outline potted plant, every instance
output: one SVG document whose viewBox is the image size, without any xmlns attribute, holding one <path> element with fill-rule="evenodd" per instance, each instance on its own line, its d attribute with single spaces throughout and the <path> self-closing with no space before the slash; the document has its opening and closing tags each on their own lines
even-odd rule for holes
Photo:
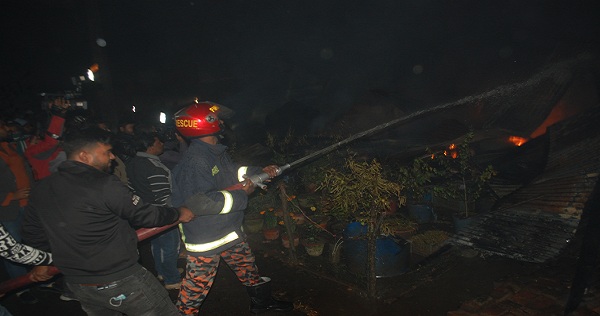
<svg viewBox="0 0 600 316">
<path fill-rule="evenodd" d="M 319 188 L 323 189 L 326 195 L 330 214 L 344 220 L 356 220 L 357 222 L 351 224 L 354 235 L 347 234 L 347 239 L 344 250 L 350 251 L 355 247 L 355 257 L 351 255 L 349 260 L 354 261 L 359 272 L 366 266 L 368 283 L 367 287 L 370 297 L 375 297 L 375 285 L 377 274 L 383 271 L 382 265 L 376 266 L 376 259 L 378 247 L 378 240 L 381 235 L 381 225 L 386 212 L 389 208 L 390 199 L 396 199 L 404 205 L 405 199 L 401 192 L 402 186 L 398 183 L 386 179 L 383 174 L 381 164 L 374 159 L 370 162 L 363 162 L 357 161 L 350 156 L 342 167 L 328 169 Z M 395 266 L 394 263 L 385 266 Z M 364 249 L 366 247 L 366 257 Z M 378 260 L 379 264 L 383 260 Z M 379 271 L 375 270 L 379 267 Z"/>
<path fill-rule="evenodd" d="M 312 223 L 308 223 L 305 227 L 304 233 L 304 237 L 302 242 L 308 255 L 313 256 L 320 256 L 323 251 L 325 243 L 319 236 L 323 228 Z"/>
<path fill-rule="evenodd" d="M 289 212 L 289 215 L 294 225 L 301 225 L 305 223 L 306 222 L 306 218 L 300 204 L 300 202 L 296 195 L 289 195 L 285 198 L 293 210 L 298 210 L 298 212 L 292 211 Z"/>
<path fill-rule="evenodd" d="M 268 208 L 270 209 L 260 212 L 264 215 L 264 219 L 263 234 L 266 240 L 275 240 L 279 238 L 279 234 L 278 219 L 273 208 Z"/>
<path fill-rule="evenodd" d="M 417 232 L 418 224 L 413 220 L 402 215 L 395 214 L 393 215 L 386 215 L 383 219 L 381 226 L 381 235 L 386 236 L 391 236 L 400 237 L 406 239 L 413 235 Z"/>
<path fill-rule="evenodd" d="M 327 169 L 331 163 L 330 156 L 324 156 L 314 161 L 309 165 L 304 166 L 299 168 L 297 173 L 299 178 L 307 193 L 315 193 L 319 187 L 319 183 L 320 184 L 324 178 Z"/>
<path fill-rule="evenodd" d="M 412 252 L 421 256 L 426 257 L 430 255 L 439 249 L 449 237 L 447 232 L 439 230 L 430 230 L 425 232 L 415 235 L 410 238 Z"/>
<path fill-rule="evenodd" d="M 445 179 L 437 188 L 436 195 L 446 199 L 454 200 L 458 202 L 454 216 L 455 228 L 459 231 L 470 223 L 472 216 L 476 214 L 476 210 L 473 205 L 482 195 L 488 183 L 497 173 L 491 165 L 482 168 L 474 161 L 474 152 L 470 145 L 473 138 L 473 131 L 465 136 L 463 141 L 457 146 L 452 144 L 446 151 L 444 155 L 440 155 L 436 161 L 442 169 Z"/>
<path fill-rule="evenodd" d="M 244 228 L 245 232 L 250 233 L 256 233 L 260 231 L 263 227 L 264 223 L 264 215 L 265 211 L 271 208 L 275 205 L 275 202 L 273 194 L 267 191 L 258 190 L 248 199 L 248 205 L 245 211 L 244 222 Z"/>
<path fill-rule="evenodd" d="M 263 228 L 264 222 L 263 218 L 262 217 L 250 216 L 245 216 L 244 221 L 244 231 L 247 233 L 258 233 Z"/>
<path fill-rule="evenodd" d="M 407 195 L 407 208 L 410 215 L 417 223 L 428 223 L 435 220 L 435 215 L 432 206 L 432 192 L 434 189 L 431 183 L 432 179 L 441 173 L 430 163 L 431 158 L 428 156 L 425 158 L 421 157 L 415 158 L 410 166 L 405 166 L 398 168 L 397 173 L 398 182 L 402 184 Z"/>
<path fill-rule="evenodd" d="M 317 201 L 309 198 L 303 199 L 292 199 L 288 198 L 289 203 L 297 212 L 290 212 L 291 217 L 295 218 L 296 226 L 303 222 L 301 233 L 303 237 L 302 242 L 308 254 L 312 256 L 321 256 L 326 242 L 323 236 L 329 235 L 334 241 L 331 245 L 331 262 L 335 264 L 339 263 L 341 245 L 343 241 L 341 237 L 341 230 L 339 236 L 332 232 L 328 226 L 331 217 L 320 212 L 317 208 Z M 299 217 L 304 220 L 298 221 Z"/>
</svg>

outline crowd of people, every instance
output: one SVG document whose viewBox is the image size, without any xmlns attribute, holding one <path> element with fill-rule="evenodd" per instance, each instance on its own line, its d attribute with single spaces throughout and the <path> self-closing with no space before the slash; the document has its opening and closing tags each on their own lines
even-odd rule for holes
<svg viewBox="0 0 600 316">
<path fill-rule="evenodd" d="M 196 315 L 208 294 L 221 259 L 234 271 L 250 297 L 250 312 L 257 313 L 268 310 L 287 311 L 294 309 L 292 303 L 276 300 L 271 295 L 271 280 L 259 274 L 252 251 L 241 228 L 248 197 L 256 186 L 247 176 L 257 173 L 265 173 L 272 178 L 280 171 L 273 165 L 262 168 L 235 165 L 221 141 L 224 130 L 222 118 L 229 110 L 213 102 L 199 102 L 181 109 L 175 116 L 176 133 L 167 138 L 160 127 L 128 118 L 120 120 L 116 133 L 111 132 L 104 121 L 95 118 L 87 112 L 60 107 L 54 112 L 42 134 L 25 127 L 36 125 L 19 117 L 0 117 L 0 232 L 0 241 L 9 240 L 0 251 L 7 274 L 12 278 L 27 274 L 32 281 L 45 282 L 37 286 L 56 287 L 62 291 L 61 299 L 79 301 L 83 310 L 89 315 Z M 173 226 L 150 239 L 156 276 L 139 263 L 137 229 L 147 227 Z M 16 294 L 22 302 L 32 304 L 37 300 L 27 289 L 17 289 Z M 176 266 L 181 253 L 186 255 L 185 273 Z M 169 297 L 168 290 L 180 291 L 175 305 Z M 58 277 L 51 275 L 50 263 L 61 271 Z M 11 314 L 0 306 L 0 316 Z M 32 269 L 22 264 L 38 265 Z"/>
</svg>

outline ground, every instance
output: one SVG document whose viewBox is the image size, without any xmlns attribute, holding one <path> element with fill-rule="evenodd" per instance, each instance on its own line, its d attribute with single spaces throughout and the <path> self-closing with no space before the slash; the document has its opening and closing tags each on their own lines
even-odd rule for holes
<svg viewBox="0 0 600 316">
<path fill-rule="evenodd" d="M 360 287 L 352 279 L 337 278 L 326 255 L 319 257 L 308 257 L 300 245 L 298 251 L 300 265 L 289 264 L 287 252 L 278 241 L 265 242 L 260 234 L 250 234 L 248 240 L 255 251 L 261 274 L 272 277 L 275 295 L 285 299 L 294 300 L 295 310 L 289 313 L 265 313 L 264 315 L 500 315 L 561 315 L 568 293 L 570 282 L 574 272 L 576 248 L 568 249 L 563 256 L 553 261 L 542 264 L 527 263 L 496 256 L 485 256 L 463 248 L 451 247 L 442 253 L 426 259 L 413 256 L 410 270 L 400 276 L 378 279 L 378 300 L 366 299 Z M 249 315 L 248 307 L 249 301 L 244 288 L 226 266 L 221 266 L 213 288 L 201 310 L 203 315 Z M 59 294 L 41 290 L 35 286 L 32 290 L 41 302 L 33 305 L 25 305 L 19 302 L 14 294 L 8 294 L 0 302 L 15 315 L 85 315 L 76 301 L 64 302 L 59 299 Z M 595 289 L 591 289 L 580 309 L 573 315 L 600 315 L 600 298 Z M 153 272 L 148 243 L 140 244 L 141 261 Z M 171 298 L 176 299 L 177 291 L 170 291 Z"/>
</svg>

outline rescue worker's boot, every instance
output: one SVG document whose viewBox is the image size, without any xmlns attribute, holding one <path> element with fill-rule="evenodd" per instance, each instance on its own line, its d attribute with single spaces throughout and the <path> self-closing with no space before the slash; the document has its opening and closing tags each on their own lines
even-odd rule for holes
<svg viewBox="0 0 600 316">
<path fill-rule="evenodd" d="M 253 286 L 246 286 L 247 292 L 251 299 L 250 311 L 255 314 L 266 311 L 274 311 L 285 312 L 293 310 L 293 302 L 288 302 L 276 300 L 271 296 L 271 279 L 267 277 L 262 277 L 263 282 Z"/>
</svg>

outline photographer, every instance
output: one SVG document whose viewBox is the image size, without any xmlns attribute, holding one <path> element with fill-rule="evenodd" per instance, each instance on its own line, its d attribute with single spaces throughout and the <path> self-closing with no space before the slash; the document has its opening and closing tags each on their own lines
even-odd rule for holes
<svg viewBox="0 0 600 316">
<path fill-rule="evenodd" d="M 159 131 L 161 135 L 159 136 L 164 143 L 164 151 L 159 157 L 160 161 L 168 168 L 172 171 L 179 162 L 181 158 L 188 148 L 188 144 L 184 138 L 176 131 L 174 127 L 172 128 L 166 128 L 163 132 Z"/>
<path fill-rule="evenodd" d="M 51 161 L 55 159 L 62 150 L 60 148 L 58 139 L 62 134 L 65 121 L 65 114 L 70 105 L 62 98 L 58 98 L 53 101 L 52 114 L 48 128 L 44 137 L 35 136 L 31 140 L 28 146 L 25 150 L 24 154 L 33 170 L 34 179 L 38 181 L 50 175 L 50 169 L 49 165 Z"/>
</svg>

